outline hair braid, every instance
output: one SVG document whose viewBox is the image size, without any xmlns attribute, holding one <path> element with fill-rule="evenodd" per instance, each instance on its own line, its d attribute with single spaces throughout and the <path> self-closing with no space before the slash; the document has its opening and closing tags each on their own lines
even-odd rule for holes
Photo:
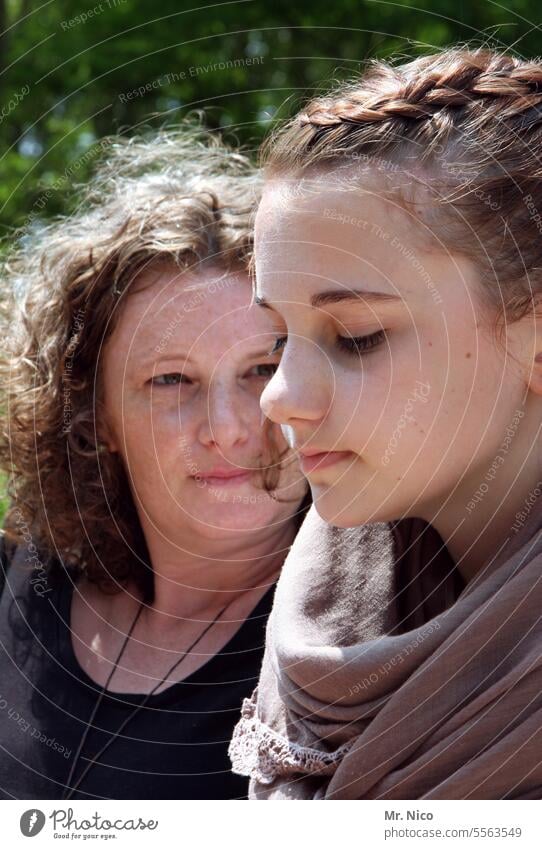
<svg viewBox="0 0 542 849">
<path fill-rule="evenodd" d="M 542 99 L 542 66 L 534 62 L 526 63 L 507 55 L 497 55 L 491 50 L 472 51 L 458 50 L 448 52 L 445 63 L 440 55 L 420 58 L 402 66 L 396 67 L 376 61 L 360 82 L 349 84 L 346 95 L 330 96 L 314 99 L 296 119 L 300 126 L 330 127 L 345 123 L 383 122 L 397 118 L 416 120 L 434 116 L 439 110 L 448 107 L 476 107 L 478 100 L 488 100 L 487 106 L 499 110 L 507 106 L 517 112 L 538 104 Z"/>
</svg>

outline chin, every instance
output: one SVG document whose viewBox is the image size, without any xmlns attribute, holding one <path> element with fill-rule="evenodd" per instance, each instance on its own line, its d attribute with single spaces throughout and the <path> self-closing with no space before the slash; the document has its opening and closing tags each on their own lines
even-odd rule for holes
<svg viewBox="0 0 542 849">
<path fill-rule="evenodd" d="M 355 500 L 353 502 L 351 497 L 344 498 L 339 496 L 339 494 L 331 489 L 328 489 L 323 492 L 313 491 L 313 500 L 316 511 L 323 520 L 329 524 L 341 528 L 349 528 L 356 527 L 371 522 L 383 521 L 379 518 L 375 518 L 374 513 L 370 516 L 364 515 L 360 509 L 356 509 Z"/>
<path fill-rule="evenodd" d="M 217 534 L 223 532 L 227 534 L 240 533 L 265 528 L 277 520 L 276 513 L 270 514 L 269 510 L 260 510 L 257 505 L 247 505 L 231 504 L 228 509 L 222 505 L 215 511 L 209 510 L 197 519 L 198 529 L 201 528 L 204 535 L 215 539 Z"/>
<path fill-rule="evenodd" d="M 341 510 L 341 505 L 339 499 L 330 497 L 325 495 L 318 497 L 313 491 L 313 500 L 316 511 L 323 520 L 329 524 L 338 527 L 353 527 L 364 523 L 352 518 L 348 510 Z"/>
</svg>

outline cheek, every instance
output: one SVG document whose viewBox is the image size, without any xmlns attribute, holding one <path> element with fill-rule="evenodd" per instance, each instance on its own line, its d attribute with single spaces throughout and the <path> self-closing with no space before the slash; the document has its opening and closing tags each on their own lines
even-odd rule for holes
<svg viewBox="0 0 542 849">
<path fill-rule="evenodd" d="M 168 465 L 180 454 L 179 444 L 182 430 L 179 409 L 169 409 L 162 404 L 128 404 L 125 400 L 124 415 L 120 425 L 123 430 L 121 437 L 122 450 L 132 469 L 138 469 L 142 477 L 149 478 L 157 474 L 165 475 Z"/>
<path fill-rule="evenodd" d="M 382 442 L 389 427 L 399 416 L 409 394 L 408 388 L 411 381 L 390 385 L 389 372 L 384 376 L 380 368 L 378 372 L 375 368 L 360 369 L 358 373 L 348 374 L 336 380 L 330 412 L 334 420 L 338 446 L 354 450 L 373 445 L 377 447 Z"/>
<path fill-rule="evenodd" d="M 377 453 L 373 450 L 373 455 L 376 466 L 383 469 L 392 467 L 396 470 L 405 470 L 414 462 L 422 462 L 427 466 L 431 452 L 436 450 L 435 441 L 431 429 L 437 415 L 438 399 L 432 398 L 430 382 L 419 380 L 413 382 L 409 389 L 401 391 L 393 400 L 390 399 L 386 413 L 382 418 L 381 423 L 375 431 L 374 447 L 378 449 Z M 437 443 L 448 438 L 436 427 L 441 439 L 437 438 Z"/>
<path fill-rule="evenodd" d="M 249 421 L 255 429 L 260 429 L 263 415 L 260 405 L 260 399 L 266 387 L 272 378 L 271 377 L 267 380 L 255 380 L 253 385 L 249 386 L 248 389 L 235 399 L 235 401 L 243 411 L 245 416 L 245 420 Z"/>
<path fill-rule="evenodd" d="M 336 385 L 333 414 L 336 425 L 338 446 L 358 452 L 367 463 L 375 469 L 384 470 L 393 463 L 394 467 L 407 465 L 428 437 L 432 422 L 437 414 L 440 392 L 436 391 L 430 375 L 427 379 L 421 379 L 419 369 L 409 369 L 411 359 L 403 358 L 397 368 L 390 369 L 390 357 L 385 360 L 375 361 L 357 375 L 350 376 Z"/>
</svg>

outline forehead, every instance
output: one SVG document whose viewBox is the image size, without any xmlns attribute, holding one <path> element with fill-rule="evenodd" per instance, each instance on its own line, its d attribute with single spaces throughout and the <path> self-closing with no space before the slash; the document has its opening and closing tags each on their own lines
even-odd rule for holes
<svg viewBox="0 0 542 849">
<path fill-rule="evenodd" d="M 240 270 L 227 270 L 215 265 L 202 265 L 195 268 L 180 269 L 173 265 L 158 266 L 139 274 L 128 292 L 124 313 L 143 314 L 151 311 L 156 316 L 167 312 L 170 307 L 181 308 L 185 313 L 195 315 L 201 313 L 201 308 L 204 304 L 207 310 L 219 314 L 226 301 L 239 306 L 250 297 L 250 282 L 247 272 Z"/>
<path fill-rule="evenodd" d="M 256 235 L 260 249 L 272 244 L 275 239 L 288 240 L 288 233 L 295 227 L 297 243 L 302 235 L 310 242 L 324 245 L 362 257 L 375 249 L 393 235 L 402 235 L 412 242 L 417 239 L 421 241 L 422 234 L 426 229 L 415 212 L 416 206 L 412 203 L 412 211 L 405 208 L 405 193 L 408 189 L 404 178 L 384 185 L 374 178 L 355 179 L 351 172 L 326 174 L 298 181 L 284 178 L 270 181 L 265 187 L 256 218 Z"/>
<path fill-rule="evenodd" d="M 252 304 L 252 287 L 250 277 L 245 270 L 228 271 L 215 266 L 197 270 L 183 270 L 170 266 L 148 270 L 141 274 L 127 293 L 111 341 L 115 348 L 135 351 L 151 348 L 164 338 L 178 343 L 192 345 L 200 339 L 209 345 L 225 335 L 233 335 L 238 340 L 267 330 L 269 320 L 258 307 Z"/>
<path fill-rule="evenodd" d="M 358 288 L 365 283 L 375 290 L 406 296 L 421 286 L 416 269 L 440 266 L 447 251 L 416 213 L 416 196 L 406 183 L 405 175 L 388 176 L 385 182 L 370 175 L 360 178 L 361 168 L 354 173 L 346 171 L 337 175 L 323 174 L 307 180 L 273 179 L 266 184 L 256 218 L 255 243 L 257 294 L 266 298 L 265 289 L 282 285 L 290 287 L 297 282 L 316 290 L 326 282 Z M 405 208 L 405 196 L 410 204 Z"/>
</svg>

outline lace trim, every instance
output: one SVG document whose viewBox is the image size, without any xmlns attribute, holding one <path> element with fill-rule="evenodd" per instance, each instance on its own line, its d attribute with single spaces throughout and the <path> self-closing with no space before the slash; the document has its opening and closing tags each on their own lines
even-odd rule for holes
<svg viewBox="0 0 542 849">
<path fill-rule="evenodd" d="M 243 700 L 240 719 L 235 727 L 228 751 L 234 773 L 251 777 L 264 785 L 271 784 L 277 775 L 287 775 L 300 772 L 313 775 L 332 775 L 340 762 L 355 740 L 349 741 L 330 754 L 311 747 L 306 747 L 290 742 L 284 737 L 259 720 L 256 714 L 256 692 L 251 697 Z"/>
</svg>

